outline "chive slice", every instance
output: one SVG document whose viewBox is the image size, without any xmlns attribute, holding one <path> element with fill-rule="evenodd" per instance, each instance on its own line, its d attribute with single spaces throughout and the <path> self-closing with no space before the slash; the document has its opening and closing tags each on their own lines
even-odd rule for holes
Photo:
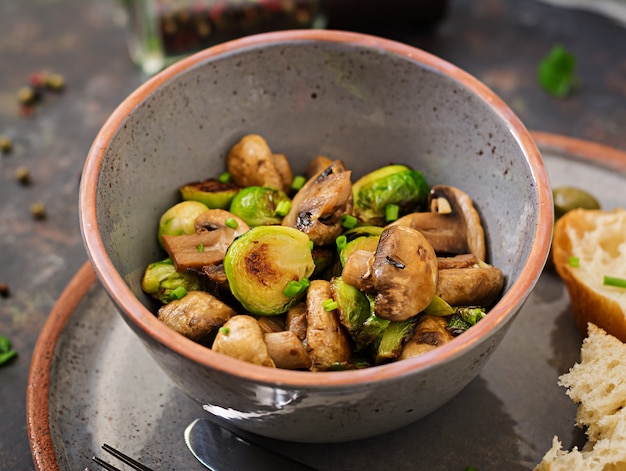
<svg viewBox="0 0 626 471">
<path fill-rule="evenodd" d="M 203 244 L 198 244 L 197 248 L 198 252 L 202 252 L 204 251 L 204 247 Z"/>
<path fill-rule="evenodd" d="M 580 259 L 579 258 L 574 256 L 570 256 L 568 262 L 569 266 L 572 267 L 576 268 L 579 267 L 580 263 Z"/>
<path fill-rule="evenodd" d="M 351 229 L 355 227 L 358 221 L 357 218 L 349 214 L 345 214 L 341 216 L 341 226 L 347 229 Z"/>
<path fill-rule="evenodd" d="M 606 286 L 610 286 L 622 288 L 626 288 L 626 279 L 622 278 L 605 275 L 603 280 L 603 284 Z"/>
<path fill-rule="evenodd" d="M 170 292 L 169 299 L 172 300 L 179 300 L 183 298 L 187 293 L 187 289 L 183 286 L 179 286 Z"/>
<path fill-rule="evenodd" d="M 283 293 L 286 297 L 293 298 L 297 296 L 306 290 L 310 284 L 310 282 L 307 278 L 303 278 L 303 279 L 299 281 L 291 280 L 284 289 Z"/>
<path fill-rule="evenodd" d="M 230 331 L 230 329 L 231 328 L 222 326 L 218 330 L 221 334 L 226 336 L 229 335 Z"/>
<path fill-rule="evenodd" d="M 323 307 L 325 311 L 332 311 L 338 308 L 338 304 L 334 299 L 330 298 L 322 302 L 322 307 Z"/>
<path fill-rule="evenodd" d="M 399 215 L 399 206 L 395 204 L 390 204 L 386 206 L 385 207 L 385 218 L 386 222 L 392 222 L 398 219 Z"/>
<path fill-rule="evenodd" d="M 314 242 L 311 240 L 309 240 L 309 250 L 312 251 L 313 251 L 314 247 Z"/>
<path fill-rule="evenodd" d="M 291 187 L 293 190 L 298 191 L 303 187 L 306 182 L 306 178 L 301 175 L 297 175 L 299 176 L 294 177 Z"/>
<path fill-rule="evenodd" d="M 340 236 L 336 238 L 336 244 L 338 253 L 340 253 L 345 247 L 347 243 L 347 237 L 344 235 L 340 235 Z"/>
<path fill-rule="evenodd" d="M 236 229 L 238 226 L 239 225 L 236 219 L 232 217 L 228 217 L 225 221 L 225 225 L 228 227 L 232 229 Z"/>
<path fill-rule="evenodd" d="M 218 181 L 222 183 L 228 183 L 232 181 L 232 175 L 228 172 L 224 172 L 220 174 L 218 178 Z"/>
<path fill-rule="evenodd" d="M 283 200 L 278 203 L 275 212 L 276 215 L 284 217 L 288 214 L 291 207 L 291 202 L 287 200 Z"/>
</svg>

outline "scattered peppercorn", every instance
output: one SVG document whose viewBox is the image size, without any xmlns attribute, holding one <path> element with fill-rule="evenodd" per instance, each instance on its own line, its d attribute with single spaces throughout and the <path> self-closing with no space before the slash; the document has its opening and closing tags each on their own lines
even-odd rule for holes
<svg viewBox="0 0 626 471">
<path fill-rule="evenodd" d="M 41 220 L 41 219 L 45 219 L 46 215 L 46 211 L 45 206 L 42 202 L 37 202 L 33 204 L 32 204 L 30 208 L 31 215 L 36 219 Z"/>
<path fill-rule="evenodd" d="M 26 186 L 31 184 L 32 182 L 30 172 L 28 168 L 24 166 L 21 166 L 16 169 L 15 176 L 16 180 L 21 184 Z"/>
<path fill-rule="evenodd" d="M 11 139 L 7 136 L 3 135 L 0 135 L 0 150 L 3 154 L 7 154 L 13 151 L 13 143 Z"/>
<path fill-rule="evenodd" d="M 61 74 L 57 73 L 50 73 L 45 78 L 45 85 L 47 89 L 53 91 L 58 92 L 62 91 L 65 87 L 65 79 Z"/>
<path fill-rule="evenodd" d="M 19 102 L 23 105 L 31 105 L 38 101 L 38 95 L 32 87 L 28 86 L 23 86 L 18 91 L 18 98 Z"/>
<path fill-rule="evenodd" d="M 8 284 L 4 282 L 0 283 L 0 297 L 7 298 L 10 296 L 10 289 Z"/>
</svg>

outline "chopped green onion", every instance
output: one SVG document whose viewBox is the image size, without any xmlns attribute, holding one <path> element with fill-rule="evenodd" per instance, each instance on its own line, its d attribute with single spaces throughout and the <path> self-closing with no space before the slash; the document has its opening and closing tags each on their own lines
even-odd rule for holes
<svg viewBox="0 0 626 471">
<path fill-rule="evenodd" d="M 399 206 L 394 204 L 390 204 L 386 206 L 385 207 L 385 218 L 386 222 L 392 222 L 398 219 L 399 215 Z"/>
<path fill-rule="evenodd" d="M 295 177 L 294 178 L 291 187 L 293 190 L 298 191 L 303 187 L 306 182 L 306 178 L 304 176 L 300 175 Z"/>
<path fill-rule="evenodd" d="M 475 325 L 479 321 L 486 316 L 485 308 L 471 307 L 456 307 L 456 314 L 458 315 L 466 322 L 470 325 Z"/>
<path fill-rule="evenodd" d="M 220 334 L 227 336 L 228 336 L 230 332 L 230 329 L 231 328 L 222 326 L 218 329 Z"/>
<path fill-rule="evenodd" d="M 291 202 L 287 200 L 283 200 L 278 203 L 275 212 L 276 215 L 284 217 L 288 214 L 291 207 Z"/>
<path fill-rule="evenodd" d="M 309 249 L 311 252 L 314 248 L 314 242 L 311 240 L 309 240 Z"/>
<path fill-rule="evenodd" d="M 610 286 L 622 288 L 626 288 L 626 279 L 622 278 L 614 277 L 605 275 L 604 277 L 603 284 L 606 286 Z"/>
<path fill-rule="evenodd" d="M 170 295 L 169 296 L 170 301 L 173 300 L 179 300 L 183 298 L 187 293 L 187 289 L 186 288 L 182 286 L 178 286 L 178 287 L 171 291 Z"/>
<path fill-rule="evenodd" d="M 341 226 L 347 229 L 351 229 L 355 227 L 358 221 L 357 218 L 349 214 L 345 214 L 341 216 Z"/>
<path fill-rule="evenodd" d="M 334 299 L 330 298 L 322 302 L 322 305 L 325 311 L 332 311 L 338 308 L 338 304 Z"/>
<path fill-rule="evenodd" d="M 580 259 L 579 258 L 574 256 L 570 256 L 568 262 L 569 266 L 575 268 L 579 267 L 580 263 Z"/>
<path fill-rule="evenodd" d="M 198 252 L 202 252 L 204 251 L 204 247 L 203 244 L 198 244 L 197 248 Z"/>
<path fill-rule="evenodd" d="M 11 350 L 6 352 L 0 353 L 0 365 L 2 365 L 8 362 L 12 359 L 17 356 L 17 351 L 13 350 Z"/>
<path fill-rule="evenodd" d="M 7 337 L 0 335 L 0 353 L 5 353 L 11 350 L 12 345 L 10 341 Z"/>
<path fill-rule="evenodd" d="M 303 278 L 303 279 L 299 281 L 291 280 L 287 285 L 283 291 L 283 294 L 287 297 L 294 298 L 306 290 L 310 284 L 310 282 L 307 278 Z"/>
<path fill-rule="evenodd" d="M 537 74 L 539 83 L 544 90 L 551 95 L 558 97 L 565 97 L 571 93 L 578 85 L 578 81 L 575 73 L 576 63 L 576 59 L 574 55 L 568 51 L 561 45 L 555 45 L 546 57 L 542 59 L 538 67 Z"/>
<path fill-rule="evenodd" d="M 232 175 L 228 172 L 224 172 L 220 174 L 218 178 L 218 181 L 222 183 L 228 183 L 232 181 Z"/>
<path fill-rule="evenodd" d="M 336 238 L 336 244 L 338 253 L 340 253 L 345 247 L 347 243 L 347 237 L 344 235 L 340 235 L 340 236 Z"/>
<path fill-rule="evenodd" d="M 230 228 L 232 229 L 236 229 L 239 225 L 238 221 L 234 218 L 232 217 L 228 217 L 225 221 L 225 225 Z"/>
</svg>

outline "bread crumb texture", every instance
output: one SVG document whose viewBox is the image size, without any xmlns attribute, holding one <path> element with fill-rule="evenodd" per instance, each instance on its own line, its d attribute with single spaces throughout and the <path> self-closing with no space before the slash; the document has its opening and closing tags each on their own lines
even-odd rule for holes
<svg viewBox="0 0 626 471">
<path fill-rule="evenodd" d="M 608 276 L 626 279 L 626 210 L 620 208 L 610 211 L 577 209 L 567 213 L 557 221 L 555 226 L 552 251 L 555 268 L 565 284 L 570 298 L 572 314 L 579 330 L 585 335 L 588 323 L 593 323 L 622 341 L 626 341 L 626 288 L 604 285 L 604 277 Z M 578 259 L 577 267 L 570 263 L 571 257 Z"/>
<path fill-rule="evenodd" d="M 569 372 L 559 377 L 559 385 L 567 387 L 567 394 L 578 406 L 575 424 L 586 431 L 587 441 L 580 451 L 576 446 L 570 451 L 563 450 L 561 441 L 555 435 L 551 448 L 536 467 L 534 471 L 611 471 L 626 470 L 626 345 L 600 328 L 590 323 L 588 327 L 588 335 L 583 341 L 580 361 L 571 368 Z"/>
</svg>

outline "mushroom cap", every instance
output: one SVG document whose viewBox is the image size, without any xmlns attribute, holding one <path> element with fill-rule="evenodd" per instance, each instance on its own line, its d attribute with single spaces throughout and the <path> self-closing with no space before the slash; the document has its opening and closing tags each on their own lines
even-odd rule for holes
<svg viewBox="0 0 626 471">
<path fill-rule="evenodd" d="M 375 303 L 375 312 L 378 317 L 395 321 L 404 320 L 416 315 L 427 307 L 435 295 L 438 278 L 437 259 L 434 249 L 425 237 L 417 230 L 402 226 L 390 226 L 383 231 L 373 260 L 372 269 L 373 288 L 376 292 Z"/>
</svg>

